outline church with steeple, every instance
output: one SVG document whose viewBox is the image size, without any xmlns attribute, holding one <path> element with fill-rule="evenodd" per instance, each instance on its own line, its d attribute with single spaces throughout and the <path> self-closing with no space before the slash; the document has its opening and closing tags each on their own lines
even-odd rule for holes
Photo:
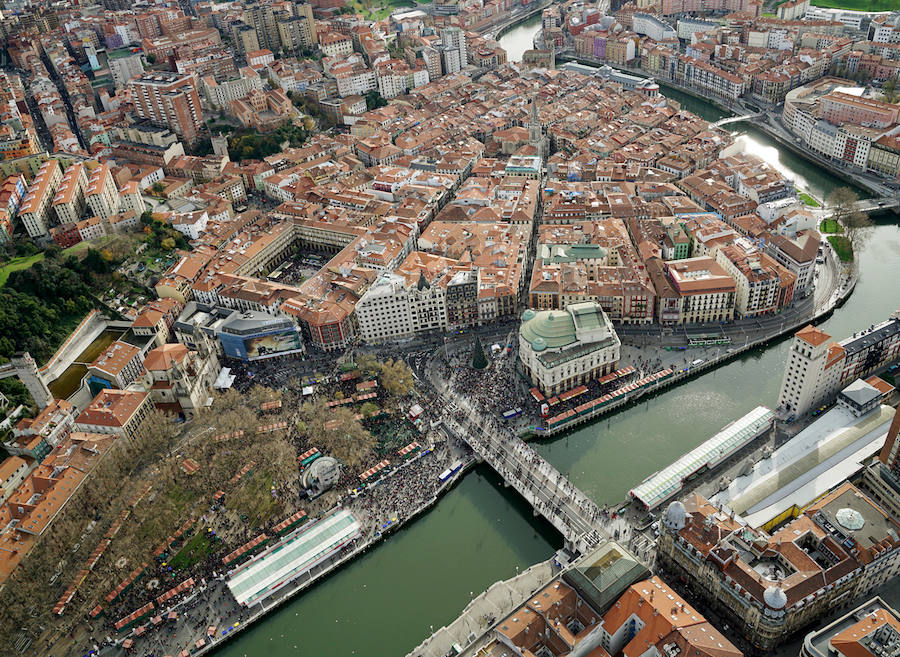
<svg viewBox="0 0 900 657">
<path fill-rule="evenodd" d="M 181 343 L 165 344 L 149 351 L 143 363 L 145 371 L 140 384 L 150 395 L 155 406 L 162 410 L 183 416 L 187 419 L 192 418 L 208 401 L 219 370 L 219 360 L 208 336 L 195 326 L 194 337 L 197 350 L 193 352 Z"/>
<path fill-rule="evenodd" d="M 528 128 L 529 132 L 529 144 L 535 148 L 535 154 L 545 160 L 549 155 L 549 142 L 547 138 L 543 133 L 543 128 L 539 117 L 536 96 L 532 96 L 530 103 L 530 116 Z"/>
</svg>

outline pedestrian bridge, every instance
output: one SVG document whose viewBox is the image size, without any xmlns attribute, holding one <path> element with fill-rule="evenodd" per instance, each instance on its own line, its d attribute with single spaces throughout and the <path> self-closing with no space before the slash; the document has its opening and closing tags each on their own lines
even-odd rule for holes
<svg viewBox="0 0 900 657">
<path fill-rule="evenodd" d="M 759 118 L 763 116 L 763 112 L 757 112 L 759 113 L 749 114 L 734 117 L 730 117 L 724 118 L 712 124 L 718 128 L 728 124 L 744 121 L 756 118 Z"/>
<path fill-rule="evenodd" d="M 562 534 L 568 547 L 583 554 L 610 538 L 601 525 L 601 513 L 597 505 L 549 463 L 517 437 L 492 429 L 490 419 L 485 420 L 463 399 L 453 399 L 444 394 L 443 400 L 449 413 L 444 416 L 444 422 L 457 437 L 466 442 L 481 459 L 487 463 L 532 506 L 536 515 L 541 515 Z M 458 422 L 453 416 L 457 412 L 464 420 Z"/>
<path fill-rule="evenodd" d="M 895 194 L 894 196 L 888 197 L 863 199 L 857 202 L 853 206 L 854 210 L 862 212 L 871 212 L 875 211 L 900 208 L 900 195 Z"/>
</svg>

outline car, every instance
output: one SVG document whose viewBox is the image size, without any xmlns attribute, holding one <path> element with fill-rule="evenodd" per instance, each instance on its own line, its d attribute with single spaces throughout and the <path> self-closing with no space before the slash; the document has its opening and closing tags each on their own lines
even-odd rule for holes
<svg viewBox="0 0 900 657">
<path fill-rule="evenodd" d="M 144 271 L 146 269 L 146 265 L 144 263 L 140 263 L 137 268 L 137 271 L 140 272 Z"/>
</svg>

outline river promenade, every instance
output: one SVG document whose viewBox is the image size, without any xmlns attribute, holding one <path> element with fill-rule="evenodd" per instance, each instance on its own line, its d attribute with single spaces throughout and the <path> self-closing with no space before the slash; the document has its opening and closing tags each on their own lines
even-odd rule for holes
<svg viewBox="0 0 900 657">
<path fill-rule="evenodd" d="M 405 462 L 360 493 L 347 495 L 323 516 L 340 509 L 350 509 L 363 527 L 363 535 L 344 549 L 315 566 L 270 596 L 246 609 L 237 605 L 226 584 L 226 574 L 219 574 L 197 587 L 187 596 L 158 612 L 162 617 L 176 611 L 179 619 L 139 635 L 136 631 L 118 637 L 115 642 L 102 648 L 98 654 L 104 657 L 117 657 L 129 654 L 122 642 L 131 638 L 143 654 L 177 655 L 186 649 L 195 657 L 200 657 L 215 651 L 241 634 L 265 617 L 383 541 L 404 525 L 427 511 L 475 465 L 476 460 L 467 450 L 461 451 L 440 441 L 440 446 L 433 446 Z M 460 464 L 459 470 L 446 481 L 438 482 L 438 474 L 455 462 Z M 404 493 L 404 499 L 398 503 L 398 492 Z M 217 628 L 212 636 L 206 631 L 211 627 Z M 404 507 L 408 502 L 415 506 Z"/>
</svg>

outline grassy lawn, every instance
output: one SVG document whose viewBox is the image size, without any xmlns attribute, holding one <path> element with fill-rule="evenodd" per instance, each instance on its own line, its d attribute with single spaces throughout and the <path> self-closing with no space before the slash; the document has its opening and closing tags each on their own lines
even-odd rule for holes
<svg viewBox="0 0 900 657">
<path fill-rule="evenodd" d="M 830 243 L 835 250 L 842 262 L 849 262 L 853 261 L 853 252 L 852 245 L 849 239 L 843 236 L 837 235 L 829 235 L 827 238 Z"/>
<path fill-rule="evenodd" d="M 30 256 L 15 258 L 0 266 L 0 287 L 6 284 L 9 276 L 12 272 L 26 269 L 30 267 L 34 264 L 44 259 L 44 254 L 41 253 Z"/>
<path fill-rule="evenodd" d="M 831 234 L 843 232 L 843 228 L 837 221 L 830 219 L 824 219 L 820 224 L 820 231 L 823 233 L 831 233 Z"/>
<path fill-rule="evenodd" d="M 354 0 L 351 4 L 354 12 L 372 19 L 379 20 L 383 20 L 397 9 L 402 7 L 406 7 L 412 9 L 416 6 L 414 0 L 373 0 L 370 4 L 371 10 L 366 9 L 362 0 Z"/>
<path fill-rule="evenodd" d="M 812 207 L 820 207 L 820 203 L 808 193 L 802 192 L 798 194 L 798 198 L 806 205 Z"/>
<path fill-rule="evenodd" d="M 178 569 L 183 568 L 188 568 L 201 561 L 214 552 L 218 546 L 218 542 L 213 540 L 211 534 L 202 528 L 195 536 L 191 538 L 171 560 L 170 565 L 174 568 Z"/>
<path fill-rule="evenodd" d="M 249 480 L 245 479 L 243 484 L 234 492 L 226 498 L 226 507 L 242 515 L 247 516 L 247 524 L 252 527 L 260 525 L 277 513 L 280 507 L 279 503 L 271 496 L 270 489 L 272 478 L 270 473 L 264 472 L 254 472 Z"/>
<path fill-rule="evenodd" d="M 898 5 L 897 0 L 816 0 L 810 4 L 821 7 L 862 11 L 892 11 L 898 9 Z"/>
</svg>

